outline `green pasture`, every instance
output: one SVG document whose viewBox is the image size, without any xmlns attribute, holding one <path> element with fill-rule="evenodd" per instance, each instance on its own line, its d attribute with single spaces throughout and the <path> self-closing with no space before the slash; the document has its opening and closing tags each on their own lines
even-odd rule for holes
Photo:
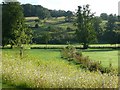
<svg viewBox="0 0 120 90">
<path fill-rule="evenodd" d="M 86 56 L 90 56 L 88 57 L 92 60 L 101 61 L 102 65 L 106 67 L 109 66 L 110 62 L 112 64 L 114 68 L 117 68 L 118 66 L 118 50 L 110 49 L 92 49 L 82 50 L 78 49 L 78 51 L 82 51 L 83 55 Z M 26 54 L 30 56 L 36 57 L 43 60 L 64 60 L 62 59 L 61 58 L 61 49 L 30 49 L 25 51 L 25 56 Z M 4 54 L 4 52 L 8 52 L 9 54 L 16 53 L 16 54 L 18 53 L 14 50 L 6 49 L 8 50 L 4 49 L 3 52 Z M 65 47 L 68 45 L 62 45 L 64 46 L 60 45 L 47 45 L 50 47 L 59 47 L 63 48 L 61 47 Z M 45 45 L 41 46 L 43 45 L 40 46 L 42 47 L 46 47 L 46 45 L 44 46 Z M 36 46 L 37 48 L 37 45 Z M 39 48 L 39 45 L 38 46 Z"/>
<path fill-rule="evenodd" d="M 63 23 L 55 25 L 56 26 L 66 29 L 68 27 L 69 27 L 75 30 L 77 28 L 72 24 L 74 23 L 70 23 L 66 22 L 68 23 Z"/>
<path fill-rule="evenodd" d="M 101 61 L 102 65 L 106 67 L 108 67 L 110 62 L 111 64 L 112 62 L 112 64 L 114 68 L 118 68 L 118 50 L 102 49 L 104 50 L 100 49 L 90 49 L 86 50 L 82 50 L 84 56 L 90 56 L 88 57 L 92 60 Z M 44 60 L 63 60 L 59 57 L 61 56 L 60 51 L 60 49 L 50 50 L 38 49 L 34 49 L 32 50 L 31 50 L 28 52 L 29 54 L 34 56 L 37 57 L 38 57 Z"/>
<path fill-rule="evenodd" d="M 43 20 L 39 20 L 41 21 L 38 23 L 40 27 L 43 27 L 44 28 L 51 25 L 55 27 L 60 27 L 64 29 L 67 29 L 65 28 L 69 27 L 73 29 L 77 29 L 76 28 L 73 24 L 73 22 L 65 22 L 65 17 L 59 17 L 57 18 L 51 18 Z M 29 21 L 31 22 L 26 22 L 27 25 L 34 27 L 36 23 L 35 21 Z M 38 17 L 34 17 L 32 18 L 30 19 L 33 20 L 34 20 Z M 30 20 L 29 16 L 27 19 L 26 17 L 26 20 Z"/>
<path fill-rule="evenodd" d="M 19 58 L 18 54 L 19 54 L 18 50 L 14 49 L 3 49 L 2 52 L 3 59 L 2 62 L 3 65 L 2 66 L 3 72 L 2 70 L 3 80 L 3 87 L 6 88 L 10 86 L 11 87 L 15 87 L 19 88 L 20 87 L 44 88 L 100 88 L 104 87 L 109 88 L 115 88 L 119 87 L 117 85 L 118 77 L 114 75 L 110 76 L 106 74 L 102 74 L 98 72 L 93 72 L 85 71 L 79 68 L 78 67 L 78 66 L 68 62 L 66 59 L 62 59 L 60 53 L 61 49 L 30 49 L 25 51 L 24 58 L 22 59 Z M 117 53 L 117 49 L 116 51 L 112 50 L 108 51 L 102 50 L 97 50 L 90 49 L 83 51 L 83 55 L 89 55 L 91 59 L 92 58 L 95 58 L 95 60 L 98 60 L 98 56 L 102 62 L 106 62 L 107 65 L 109 62 L 108 55 L 106 54 L 112 55 L 116 55 Z M 115 57 L 110 57 L 114 60 L 117 58 Z M 117 60 L 113 62 L 117 63 Z M 114 65 L 113 63 L 114 67 L 116 67 L 115 63 Z M 103 57 L 100 55 L 104 55 L 104 57 Z"/>
<path fill-rule="evenodd" d="M 101 61 L 101 64 L 106 67 L 109 67 L 110 62 L 114 68 L 118 68 L 118 50 L 108 49 L 87 49 L 89 50 L 84 50 L 83 53 L 84 56 L 90 56 L 88 57 L 92 60 Z"/>
<path fill-rule="evenodd" d="M 25 20 L 38 20 L 40 18 L 36 17 L 25 17 Z"/>
</svg>

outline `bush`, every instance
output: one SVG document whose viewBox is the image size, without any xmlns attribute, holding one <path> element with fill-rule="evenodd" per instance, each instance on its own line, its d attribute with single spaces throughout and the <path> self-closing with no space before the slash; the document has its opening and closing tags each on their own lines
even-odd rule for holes
<svg viewBox="0 0 120 90">
<path fill-rule="evenodd" d="M 61 52 L 61 57 L 69 60 L 73 60 L 74 56 L 75 58 L 76 51 L 75 47 L 68 45 L 70 46 L 65 47 Z"/>
<path fill-rule="evenodd" d="M 37 24 L 35 24 L 35 28 L 39 28 L 39 25 Z"/>
</svg>

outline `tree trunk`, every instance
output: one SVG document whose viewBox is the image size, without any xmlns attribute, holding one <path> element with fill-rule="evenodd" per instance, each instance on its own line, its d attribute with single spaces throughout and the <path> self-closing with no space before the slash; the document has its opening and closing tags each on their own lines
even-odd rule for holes
<svg viewBox="0 0 120 90">
<path fill-rule="evenodd" d="M 83 44 L 83 49 L 88 49 L 88 44 L 86 43 Z"/>
<path fill-rule="evenodd" d="M 2 45 L 2 48 L 6 47 L 4 46 L 6 45 Z"/>
<path fill-rule="evenodd" d="M 24 47 L 20 46 L 20 58 L 24 57 L 23 56 L 23 48 Z"/>
<path fill-rule="evenodd" d="M 12 44 L 10 48 L 11 48 L 12 50 L 13 46 Z"/>
<path fill-rule="evenodd" d="M 48 41 L 46 39 L 46 50 L 47 48 Z"/>
</svg>

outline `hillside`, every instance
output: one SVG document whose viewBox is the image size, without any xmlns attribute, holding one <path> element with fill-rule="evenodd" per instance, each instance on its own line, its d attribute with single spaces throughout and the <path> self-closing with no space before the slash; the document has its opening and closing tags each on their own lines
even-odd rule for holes
<svg viewBox="0 0 120 90">
<path fill-rule="evenodd" d="M 49 43 L 66 43 L 67 39 L 69 41 L 71 38 L 74 39 L 73 34 L 74 36 L 75 30 L 76 28 L 74 24 L 75 18 L 73 17 L 71 17 L 71 20 L 66 21 L 66 17 L 62 17 L 54 18 L 54 17 L 52 18 L 41 20 L 36 21 L 34 16 L 33 18 L 26 17 L 26 23 L 29 27 L 33 29 L 34 33 L 35 33 L 34 36 L 35 37 L 34 40 L 35 41 L 39 43 L 45 43 L 44 39 L 41 37 L 46 33 L 50 33 L 53 40 L 53 42 L 51 41 L 51 42 L 49 40 Z M 62 39 L 61 40 L 61 41 L 58 40 Z"/>
<path fill-rule="evenodd" d="M 45 34 L 50 34 L 47 36 L 50 36 L 51 40 L 47 40 L 49 41 L 46 43 L 53 44 L 66 44 L 67 42 L 72 43 L 77 43 L 76 37 L 75 36 L 75 32 L 77 28 L 74 24 L 75 24 L 76 20 L 76 17 L 74 16 L 70 17 L 70 18 L 62 16 L 63 17 L 53 17 L 44 19 L 40 19 L 37 17 L 26 17 L 26 23 L 29 27 L 33 29 L 34 34 L 33 39 L 33 43 L 41 44 L 44 43 L 45 45 L 46 41 L 45 43 L 45 37 L 44 39 Z M 105 43 L 107 42 L 103 39 L 107 37 L 103 35 L 106 31 L 106 26 L 108 22 L 107 20 L 101 20 L 101 22 L 100 23 L 96 22 L 95 26 L 96 28 L 96 32 L 100 33 L 98 35 L 98 39 L 99 37 L 98 43 Z M 116 25 L 119 26 L 119 22 L 115 22 Z M 117 30 L 116 28 L 115 32 L 119 32 L 118 28 Z M 98 25 L 97 27 L 96 24 Z M 98 30 L 100 31 L 97 31 Z"/>
<path fill-rule="evenodd" d="M 23 7 L 23 9 L 25 18 L 26 16 L 26 23 L 28 26 L 28 27 L 32 28 L 34 35 L 33 33 L 33 38 L 32 42 L 36 44 L 43 44 L 47 43 L 52 44 L 65 44 L 69 42 L 70 43 L 75 43 L 73 44 L 79 43 L 77 40 L 75 32 L 77 28 L 75 25 L 76 21 L 76 14 L 70 11 L 58 10 L 51 10 L 40 5 L 36 5 L 26 4 L 21 6 Z M 96 41 L 90 43 L 108 43 L 112 44 L 119 43 L 120 41 L 117 39 L 120 37 L 119 28 L 119 23 L 120 21 L 116 15 L 114 14 L 107 15 L 106 13 L 101 13 L 101 15 L 99 16 L 95 16 L 94 21 L 94 27 L 96 35 Z M 108 32 L 111 31 L 113 32 Z"/>
</svg>

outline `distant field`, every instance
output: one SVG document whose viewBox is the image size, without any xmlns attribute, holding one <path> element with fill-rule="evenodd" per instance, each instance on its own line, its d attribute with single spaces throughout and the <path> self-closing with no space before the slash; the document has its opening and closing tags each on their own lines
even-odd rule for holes
<svg viewBox="0 0 120 90">
<path fill-rule="evenodd" d="M 54 27 L 60 27 L 64 29 L 67 29 L 65 28 L 69 27 L 73 29 L 76 29 L 74 25 L 73 26 L 73 22 L 65 22 L 65 17 L 58 17 L 56 18 L 52 18 L 41 20 L 40 21 L 38 24 L 40 25 L 38 26 L 46 26 L 46 27 L 52 25 Z M 31 22 L 27 22 L 25 23 L 29 26 L 33 26 L 32 27 L 36 25 L 34 24 L 36 24 L 34 20 L 37 20 L 39 18 L 37 17 L 26 17 L 26 19 L 25 17 L 26 21 L 30 21 Z M 44 27 L 43 27 L 43 28 L 44 28 Z"/>
<path fill-rule="evenodd" d="M 25 17 L 26 20 L 33 20 L 40 19 L 38 17 Z"/>
<path fill-rule="evenodd" d="M 69 27 L 75 30 L 77 28 L 72 24 L 74 23 L 63 23 L 55 25 L 55 26 L 61 27 L 65 29 L 68 27 Z"/>
</svg>

